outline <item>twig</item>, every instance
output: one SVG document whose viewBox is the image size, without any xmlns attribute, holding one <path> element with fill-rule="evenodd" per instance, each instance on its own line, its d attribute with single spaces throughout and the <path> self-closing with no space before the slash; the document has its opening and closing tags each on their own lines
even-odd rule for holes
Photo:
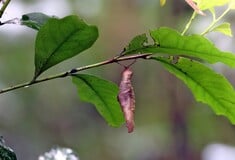
<svg viewBox="0 0 235 160">
<path fill-rule="evenodd" d="M 3 2 L 3 5 L 0 10 L 0 18 L 1 18 L 4 12 L 11 0 L 7 0 Z"/>
<path fill-rule="evenodd" d="M 26 88 L 36 84 L 39 83 L 55 79 L 62 78 L 66 77 L 71 76 L 74 74 L 83 70 L 85 70 L 101 66 L 118 62 L 127 60 L 143 58 L 141 59 L 149 59 L 147 58 L 153 54 L 148 53 L 150 54 L 139 54 L 127 56 L 123 56 L 123 57 L 118 56 L 108 60 L 93 64 L 77 68 L 71 70 L 47 77 L 40 79 L 36 79 L 35 81 L 27 82 L 20 84 L 16 85 L 0 90 L 0 94 L 1 94 L 14 90 L 22 88 Z"/>
</svg>

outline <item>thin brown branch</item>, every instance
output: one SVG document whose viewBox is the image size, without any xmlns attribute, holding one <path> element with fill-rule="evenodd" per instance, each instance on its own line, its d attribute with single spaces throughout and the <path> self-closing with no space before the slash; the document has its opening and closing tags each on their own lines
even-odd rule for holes
<svg viewBox="0 0 235 160">
<path fill-rule="evenodd" d="M 26 88 L 39 83 L 55 79 L 67 77 L 77 73 L 78 72 L 89 69 L 101 66 L 118 62 L 123 61 L 135 59 L 141 59 L 139 58 L 145 59 L 149 59 L 147 58 L 153 54 L 135 54 L 137 55 L 121 56 L 123 57 L 118 56 L 111 59 L 107 60 L 97 63 L 85 66 L 84 66 L 70 70 L 66 72 L 64 72 L 54 75 L 40 79 L 36 79 L 36 80 L 23 83 L 5 88 L 1 90 L 0 89 L 0 94 L 1 94 L 18 89 L 22 88 Z"/>
</svg>

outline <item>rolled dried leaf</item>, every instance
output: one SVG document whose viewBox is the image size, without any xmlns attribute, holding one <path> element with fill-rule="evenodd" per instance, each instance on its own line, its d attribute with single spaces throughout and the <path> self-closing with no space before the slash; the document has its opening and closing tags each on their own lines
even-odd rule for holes
<svg viewBox="0 0 235 160">
<path fill-rule="evenodd" d="M 131 82 L 131 80 L 133 73 L 128 66 L 122 73 L 122 78 L 120 83 L 119 88 L 118 100 L 122 108 L 126 122 L 126 126 L 128 130 L 128 134 L 129 133 L 133 132 L 134 128 L 134 119 L 135 101 L 135 97 L 133 88 Z"/>
</svg>

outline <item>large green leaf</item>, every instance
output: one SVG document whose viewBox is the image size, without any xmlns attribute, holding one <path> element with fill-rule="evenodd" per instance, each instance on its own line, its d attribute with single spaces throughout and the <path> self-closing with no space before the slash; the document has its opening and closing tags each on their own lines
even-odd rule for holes
<svg viewBox="0 0 235 160">
<path fill-rule="evenodd" d="M 214 44 L 204 37 L 199 35 L 182 36 L 181 34 L 176 31 L 169 28 L 163 27 L 158 29 L 150 31 L 151 36 L 155 42 L 156 43 L 155 45 L 143 46 L 142 50 L 141 48 L 136 51 L 146 53 L 146 52 L 153 53 L 162 53 L 172 55 L 180 55 L 189 57 L 193 57 L 201 59 L 211 63 L 221 62 L 231 67 L 235 67 L 235 56 L 233 53 L 220 51 L 220 50 L 215 47 Z"/>
<path fill-rule="evenodd" d="M 49 68 L 65 60 L 70 58 L 91 47 L 98 37 L 98 30 L 96 26 L 90 26 L 86 24 L 83 20 L 76 16 L 68 16 L 62 19 L 52 18 L 47 21 L 46 24 L 41 27 L 38 33 L 36 38 L 35 55 L 35 75 L 34 79 L 36 78 L 43 72 Z"/>
<path fill-rule="evenodd" d="M 230 120 L 235 125 L 235 92 L 232 86 L 222 75 L 218 74 L 211 69 L 200 63 L 189 59 L 184 58 L 180 58 L 178 62 L 174 64 L 171 59 L 163 58 L 152 58 L 162 63 L 165 68 L 170 72 L 180 79 L 189 87 L 193 94 L 196 100 L 210 105 L 214 112 L 218 115 L 223 115 L 230 119 Z"/>
<path fill-rule="evenodd" d="M 91 75 L 82 74 L 78 74 L 73 76 L 73 82 L 77 87 L 78 93 L 81 100 L 91 103 L 95 105 L 97 110 L 103 118 L 107 121 L 109 125 L 116 127 L 118 127 L 124 123 L 124 119 L 122 111 L 117 99 L 118 92 L 118 88 L 117 85 L 111 82 Z"/>
<path fill-rule="evenodd" d="M 49 16 L 45 14 L 38 12 L 32 12 L 34 13 L 30 13 L 22 15 L 22 17 L 20 21 L 21 21 L 21 25 L 24 25 L 28 27 L 33 29 L 38 30 L 51 18 L 54 18 L 51 16 Z"/>
<path fill-rule="evenodd" d="M 124 54 L 149 53 L 165 54 L 170 55 L 176 55 L 181 56 L 192 57 L 203 60 L 209 63 L 214 63 L 221 62 L 231 67 L 235 67 L 235 56 L 233 53 L 220 51 L 219 49 L 215 47 L 213 43 L 203 36 L 199 35 L 195 35 L 185 36 L 182 35 L 176 31 L 170 28 L 165 27 L 161 27 L 161 28 L 150 31 L 150 34 L 155 44 L 147 44 L 147 38 L 145 34 L 140 35 L 134 38 L 129 44 Z M 226 29 L 227 35 L 229 33 Z"/>
</svg>

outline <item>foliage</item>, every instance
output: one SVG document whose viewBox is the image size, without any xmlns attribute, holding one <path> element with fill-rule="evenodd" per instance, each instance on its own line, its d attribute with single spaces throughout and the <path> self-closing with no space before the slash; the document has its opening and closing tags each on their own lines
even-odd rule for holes
<svg viewBox="0 0 235 160">
<path fill-rule="evenodd" d="M 215 72 L 211 69 L 204 65 L 196 61 L 184 58 L 180 58 L 177 63 L 172 63 L 172 59 L 168 58 L 156 57 L 152 58 L 160 62 L 161 62 L 166 69 L 184 82 L 190 89 L 194 95 L 196 100 L 202 102 L 206 103 L 211 106 L 215 113 L 219 115 L 224 115 L 228 117 L 233 124 L 235 124 L 235 101 L 234 96 L 235 98 L 235 93 L 233 88 L 231 84 L 221 75 Z"/>
<path fill-rule="evenodd" d="M 221 62 L 231 67 L 235 67 L 235 55 L 232 53 L 220 51 L 219 49 L 214 46 L 214 44 L 204 37 L 196 34 L 188 36 L 183 36 L 179 33 L 176 31 L 172 29 L 164 27 L 163 27 L 150 31 L 150 34 L 154 42 L 154 44 L 153 45 L 149 44 L 150 45 L 143 44 L 148 41 L 146 39 L 146 35 L 141 35 L 134 38 L 129 45 L 126 51 L 126 54 L 143 53 L 149 53 L 147 52 L 159 54 L 160 53 L 170 55 L 176 55 L 188 57 L 192 57 L 207 61 L 207 62 L 212 63 Z"/>
<path fill-rule="evenodd" d="M 221 24 L 220 24 L 212 29 L 212 31 L 217 31 L 223 33 L 225 35 L 232 37 L 232 33 L 230 25 L 230 23 L 225 22 Z"/>
<path fill-rule="evenodd" d="M 79 16 L 72 15 L 61 18 L 46 15 L 42 13 L 29 13 L 22 16 L 21 20 L 21 24 L 38 31 L 35 43 L 35 71 L 31 81 L 1 90 L 0 93 L 8 92 L 16 89 L 54 79 L 72 76 L 72 82 L 76 85 L 80 99 L 95 105 L 97 110 L 100 114 L 107 122 L 110 126 L 119 127 L 124 123 L 124 117 L 121 108 L 120 103 L 124 102 L 128 104 L 130 100 L 135 100 L 134 94 L 124 93 L 123 87 L 118 87 L 115 83 L 87 74 L 76 74 L 80 71 L 126 60 L 142 58 L 146 59 L 146 63 L 150 60 L 154 60 L 164 66 L 166 70 L 173 74 L 185 83 L 192 92 L 197 101 L 208 104 L 216 114 L 226 116 L 235 125 L 235 113 L 234 109 L 235 101 L 235 93 L 232 85 L 228 82 L 224 76 L 217 73 L 206 64 L 212 64 L 220 62 L 230 67 L 235 68 L 235 54 L 219 50 L 212 42 L 205 37 L 205 34 L 216 31 L 232 37 L 230 26 L 227 22 L 219 24 L 219 21 L 232 9 L 234 9 L 234 1 L 224 0 L 207 1 L 195 0 L 196 4 L 192 1 L 188 1 L 195 11 L 182 33 L 170 28 L 162 27 L 149 31 L 150 36 L 146 33 L 135 36 L 119 55 L 105 61 L 78 68 L 65 72 L 40 79 L 37 78 L 47 70 L 56 65 L 64 61 L 77 55 L 92 46 L 98 38 L 98 30 L 96 26 L 86 24 Z M 213 18 L 212 23 L 200 34 L 185 35 L 197 13 L 201 13 L 206 10 L 209 10 Z M 215 15 L 214 7 L 224 5 L 228 5 L 227 9 L 219 16 Z M 131 83 L 130 77 L 121 81 L 129 85 L 129 89 L 134 92 Z M 2 151 L 8 155 L 13 156 L 10 150 L 1 144 Z M 119 90 L 125 95 L 121 101 L 117 99 Z M 134 121 L 133 115 L 129 117 L 125 115 L 126 122 Z M 164 0 L 160 2 L 162 6 L 166 3 Z M 130 68 L 131 65 L 125 66 L 125 70 Z M 0 10 L 3 12 L 6 6 Z M 128 131 L 133 131 L 129 127 Z M 134 109 L 131 113 L 134 114 Z"/>
<path fill-rule="evenodd" d="M 119 127 L 124 121 L 123 115 L 122 114 L 121 109 L 117 101 L 118 87 L 113 83 L 94 76 L 82 74 L 78 74 L 71 77 L 73 78 L 73 82 L 77 87 L 78 93 L 81 100 L 94 104 L 99 112 L 104 118 L 111 126 Z"/>
<path fill-rule="evenodd" d="M 12 149 L 4 144 L 4 141 L 2 137 L 0 137 L 0 159 L 3 160 L 17 160 L 16 155 Z"/>
<path fill-rule="evenodd" d="M 68 16 L 61 19 L 53 18 L 49 19 L 46 24 L 41 27 L 37 35 L 35 46 L 35 75 L 34 79 L 36 78 L 43 72 L 49 68 L 65 60 L 74 56 L 91 47 L 98 37 L 98 31 L 96 26 L 90 26 L 86 24 L 83 20 L 76 16 Z"/>
</svg>

